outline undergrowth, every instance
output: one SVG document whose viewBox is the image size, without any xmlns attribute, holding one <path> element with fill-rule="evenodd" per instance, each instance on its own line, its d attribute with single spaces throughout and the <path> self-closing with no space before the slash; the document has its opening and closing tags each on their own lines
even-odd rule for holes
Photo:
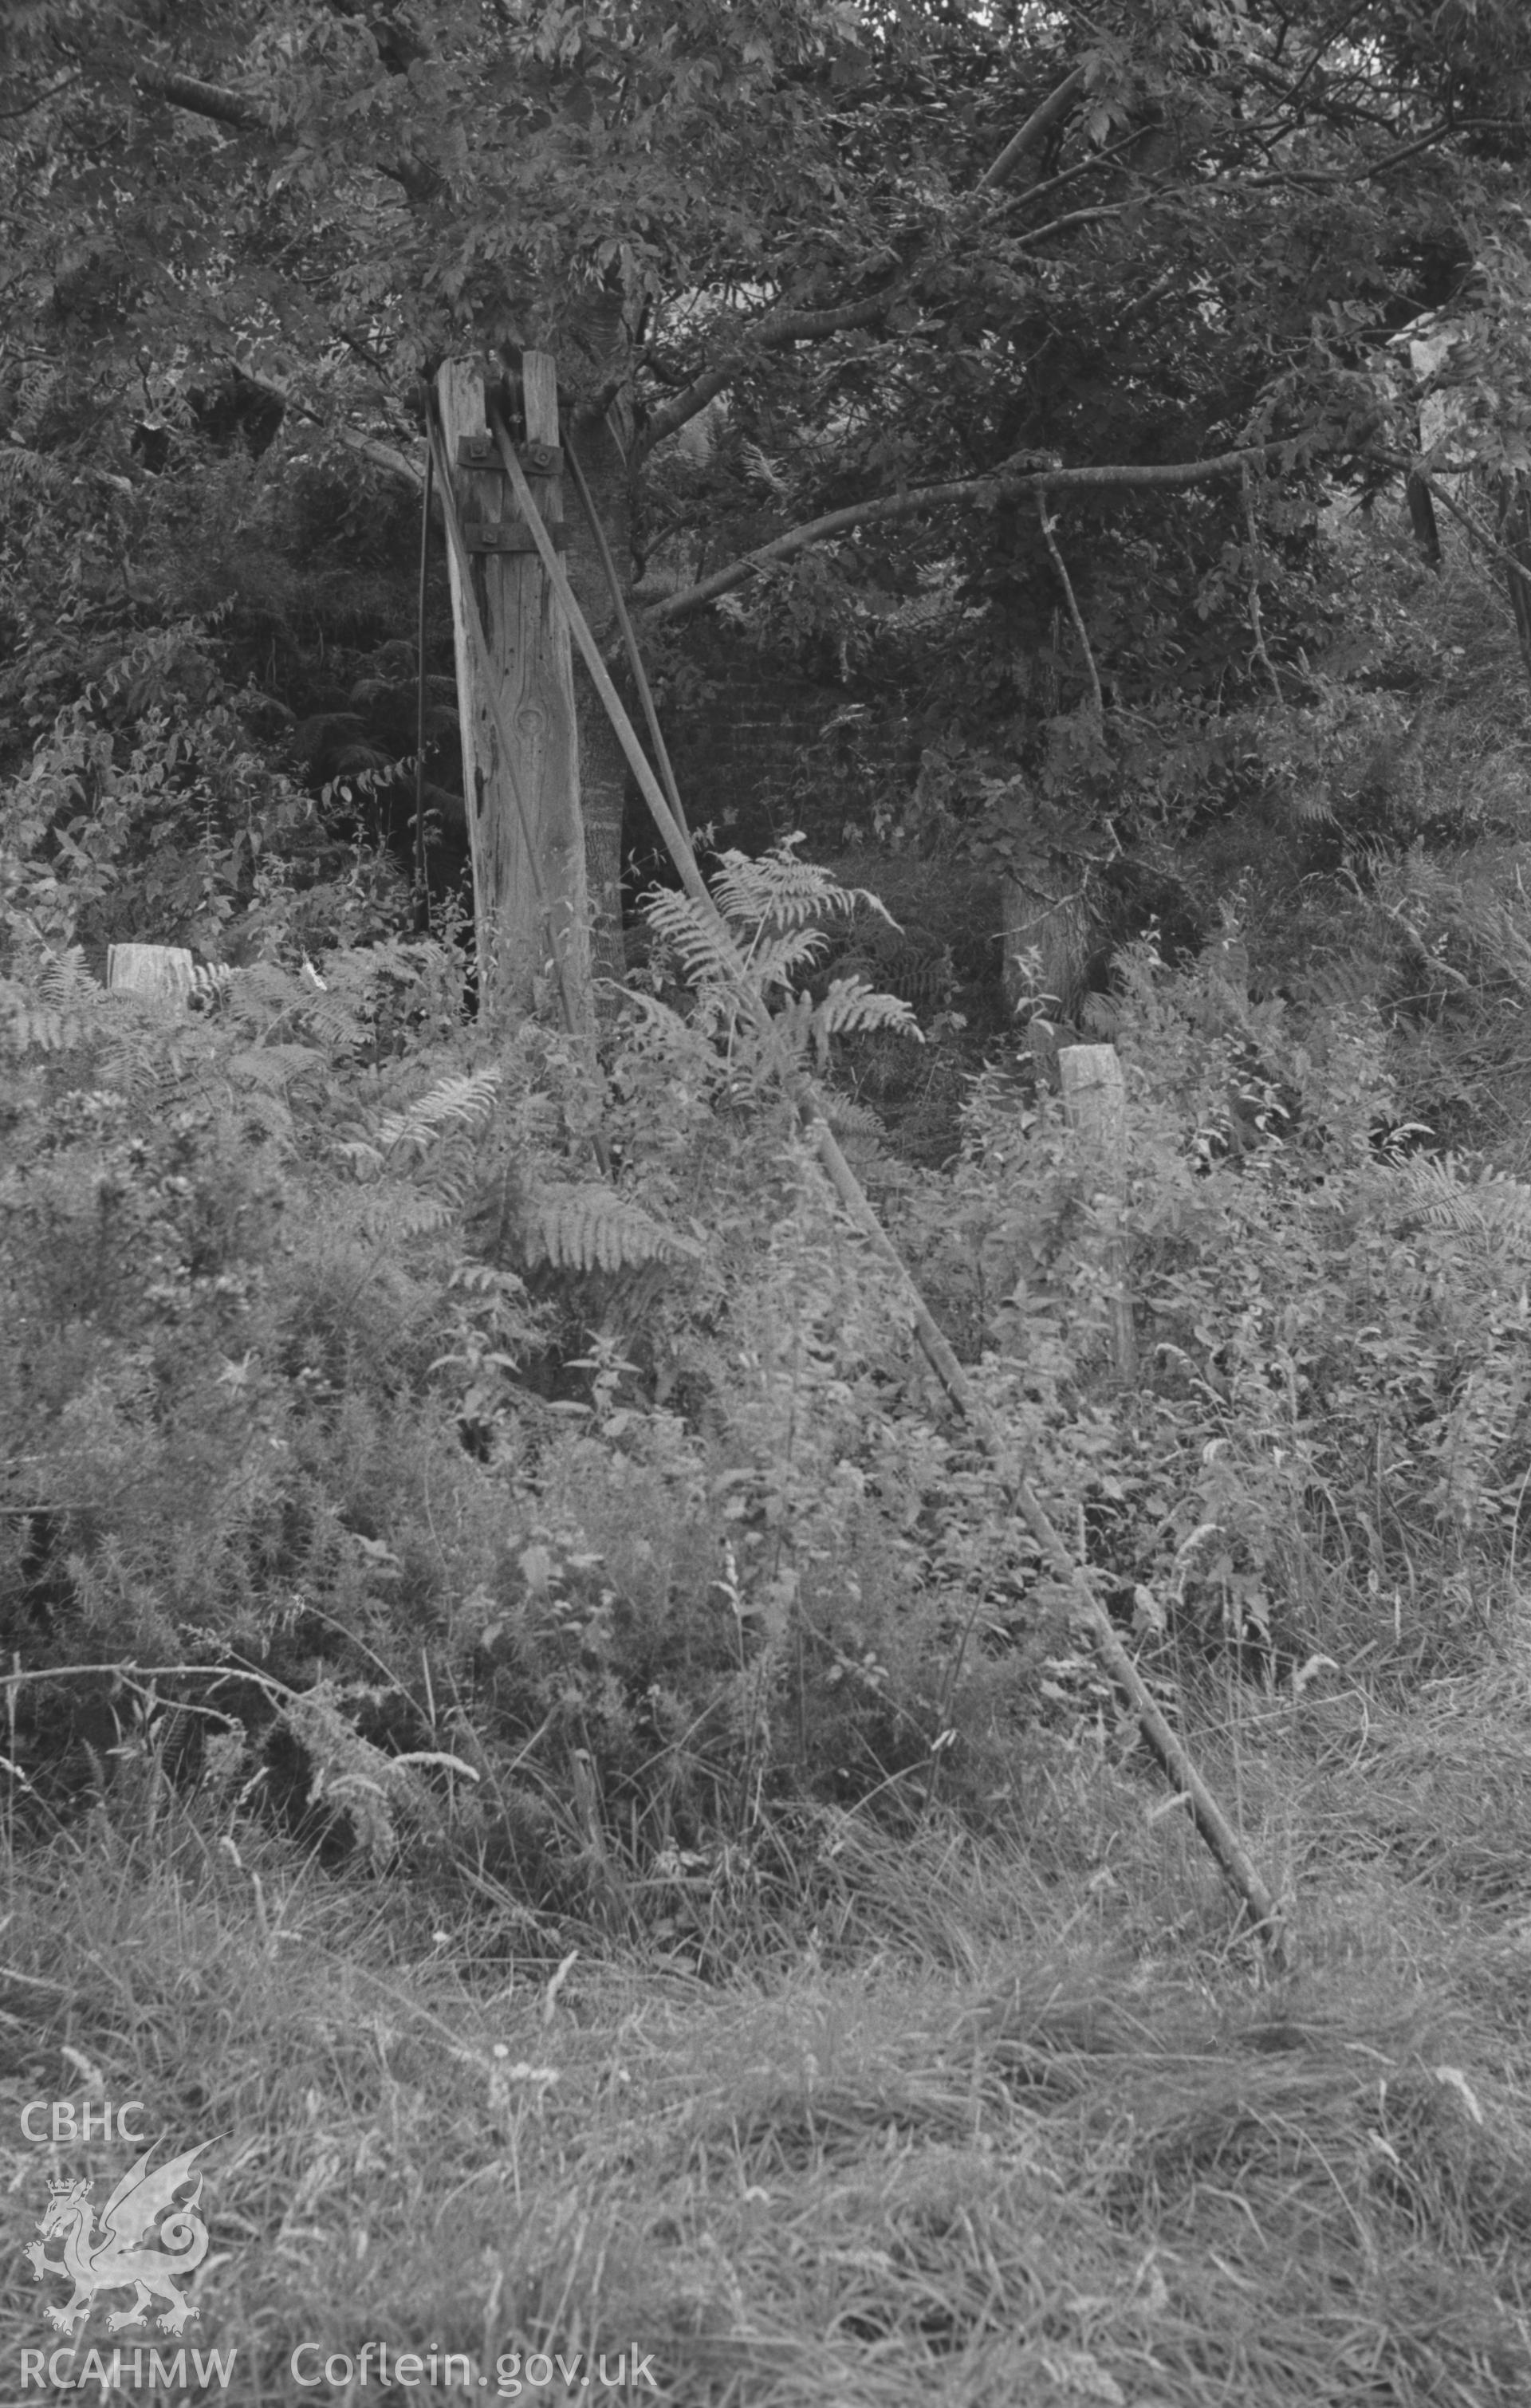
<svg viewBox="0 0 1531 2408">
<path fill-rule="evenodd" d="M 211 1751 L 332 1856 L 359 1843 L 379 1866 L 426 1851 L 439 1873 L 635 1935 L 659 1922 L 711 1962 L 786 1901 L 812 1913 L 797 1844 L 804 1813 L 855 1801 L 904 1830 L 944 1804 L 981 1821 L 1030 1746 L 1094 1727 L 1133 1742 L 993 1464 L 951 1417 L 912 1347 L 907 1292 L 847 1224 L 773 1084 L 771 1055 L 729 1004 L 707 933 L 675 896 L 655 903 L 652 990 L 633 992 L 594 1054 L 532 1025 L 497 1054 L 454 1021 L 450 959 L 423 939 L 267 957 L 202 977 L 190 1007 L 107 993 L 14 899 L 3 1007 L 14 1075 L 4 1191 L 7 1638 L 27 1677 L 13 1696 L 17 1778 L 53 1804 L 105 1779 L 122 1729 L 165 1738 L 190 1778 Z M 1175 1713 L 1209 1674 L 1302 1697 L 1341 1676 L 1404 1683 L 1465 1662 L 1507 1598 L 1528 1468 L 1523 1252 L 1531 1192 L 1484 1166 L 1404 1152 L 1386 1031 L 1376 1009 L 1334 1010 L 1306 1025 L 1281 1004 L 1252 1006 L 1210 965 L 1172 974 L 1142 945 L 1095 1011 L 1127 1071 L 1128 1148 L 1114 1167 L 1143 1371 L 1130 1390 L 1114 1378 L 1103 1183 L 1048 1094 L 993 1070 L 971 1090 L 958 1164 L 920 1173 L 890 1156 L 865 1105 L 831 1104 L 917 1274 Z M 853 977 L 812 983 L 823 927 L 857 903 L 787 850 L 725 867 L 719 890 L 788 1045 L 810 1064 L 911 1015 Z"/>
<path fill-rule="evenodd" d="M 134 2099 L 176 2150 L 217 2135 L 217 2252 L 196 2285 L 199 2346 L 237 2346 L 248 2398 L 293 2397 L 292 2348 L 457 2351 L 480 2396 L 511 2396 L 537 2353 L 651 2355 L 660 2394 L 687 2403 L 935 2401 L 1484 2408 L 1525 2396 L 1524 1644 L 1518 1570 L 1530 1468 L 1520 1024 L 1531 967 L 1510 803 L 1429 851 L 1417 826 L 1343 861 L 1345 905 L 1279 996 L 1251 1001 L 1237 930 L 1190 968 L 1138 943 L 1083 1010 L 1124 1070 L 1123 1146 L 1093 1158 L 1032 1059 L 1010 1044 L 966 1088 L 952 1160 L 895 1149 L 873 1110 L 927 1004 L 875 901 L 782 849 L 724 865 L 715 890 L 774 1022 L 765 1041 L 689 904 L 652 901 L 646 963 L 591 1046 L 530 1022 L 500 1046 L 465 1021 L 451 944 L 402 934 L 387 863 L 321 838 L 294 785 L 250 770 L 240 723 L 186 628 L 108 665 L 8 789 L 0 853 L 0 1642 L 6 1647 L 4 2071 L 15 2098 Z M 1263 1990 L 1252 1950 L 991 1460 L 950 1411 L 914 1346 L 909 1290 L 849 1224 L 780 1088 L 780 1054 L 819 1078 L 838 1136 L 968 1371 L 1292 1918 L 1300 1971 Z M 193 944 L 189 997 L 105 992 L 106 944 Z M 39 2155 L 14 2146 L 6 2175 L 30 2237 Z M 39 2296 L 21 2270 L 0 2311 L 34 2342 Z M 1118 1283 L 1131 1298 L 1138 1369 L 1119 1367 Z M 98 2157 L 64 2143 L 48 2171 L 82 2179 Z"/>
<path fill-rule="evenodd" d="M 824 1813 L 818 1929 L 720 1986 L 657 1948 L 603 1962 L 481 1897 L 459 1914 L 426 1884 L 334 1881 L 276 1842 L 236 1793 L 186 1795 L 143 1754 L 88 1820 L 7 1867 L 7 2098 L 93 2106 L 129 2100 L 163 2155 L 200 2147 L 210 2255 L 186 2286 L 193 2318 L 181 2339 L 231 2374 L 189 2397 L 351 2399 L 363 2372 L 379 2398 L 607 2397 L 696 2408 L 836 2401 L 1178 2407 L 1510 2407 L 1531 2382 L 1525 2286 L 1527 2104 L 1523 1928 L 1423 1879 L 1415 1851 L 1447 1820 L 1419 1771 L 1524 1734 L 1524 1701 L 1438 1691 L 1327 1751 L 1320 1771 L 1333 1849 L 1305 1870 L 1308 1975 L 1259 1996 L 1221 1944 L 1213 1878 L 1187 1827 L 1134 1819 L 1107 1751 L 1059 1757 L 1010 1834 L 981 1839 L 944 1813 L 897 1841 L 859 1814 Z M 18 2140 L 8 2116 L 2 2165 L 16 2238 L 36 2232 L 50 2174 L 103 2174 L 130 2150 Z M 54 2382 L 134 2384 L 133 2335 L 113 2335 L 99 2305 L 51 2363 Z M 0 2347 L 61 2347 L 40 2315 L 63 2297 L 56 2274 L 39 2288 L 18 2250 L 0 2297 Z"/>
</svg>

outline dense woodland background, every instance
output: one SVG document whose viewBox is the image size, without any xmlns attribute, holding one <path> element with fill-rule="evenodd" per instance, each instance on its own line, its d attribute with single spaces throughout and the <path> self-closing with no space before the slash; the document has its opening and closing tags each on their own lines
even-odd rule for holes
<svg viewBox="0 0 1531 2408">
<path fill-rule="evenodd" d="M 251 2232 L 309 2180 L 264 2016 L 336 2143 L 330 2228 L 350 2234 L 376 2079 L 344 2056 L 379 1963 L 394 2036 L 482 2077 L 521 2234 L 486 2300 L 401 2224 L 356 2290 L 336 2270 L 301 2309 L 336 2332 L 652 2318 L 676 2398 L 1478 2402 L 1525 2396 L 1524 1518 L 1531 1476 L 1531 28 L 1517 0 L 1113 0 L 1073 7 L 38 3 L 0 41 L 0 1628 L 21 2079 L 70 2048 L 203 2063 L 209 2039 L 150 1971 L 95 1998 L 103 1918 L 128 1953 L 197 1967 L 271 2142 Z M 587 682 L 579 693 L 596 951 L 608 982 L 595 1048 L 479 1012 L 439 510 L 420 571 L 429 375 L 444 356 L 487 362 L 513 416 L 520 353 L 557 359 L 714 891 L 777 1020 L 766 1045 L 688 917 Z M 1291 1913 L 1303 1963 L 1280 2010 L 1250 2006 L 1259 1964 L 1019 1516 L 1006 1471 L 953 1415 L 912 1344 L 908 1297 L 845 1223 L 778 1077 L 781 1050 L 821 1077 L 847 1153 L 947 1336 Z M 1127 1074 L 1123 1223 L 1139 1369 L 1111 1345 L 1116 1256 L 1056 1089 L 1060 1044 L 1114 1042 Z M 614 1953 L 653 1985 L 564 2067 L 586 2139 L 540 2139 L 568 1952 Z M 782 1994 L 731 2040 L 706 1995 L 780 1963 L 913 1960 L 913 1990 Z M 106 950 L 165 943 L 198 963 L 185 1005 L 107 994 Z M 575 588 L 617 665 L 613 613 L 583 522 L 570 529 Z M 719 2203 L 794 2185 L 780 2258 Z M 698 2047 L 682 2157 L 663 2159 L 666 2086 Z M 561 1968 L 517 2039 L 484 2001 Z M 843 2069 L 837 2106 L 803 2105 L 798 2046 Z M 656 2185 L 674 2229 L 615 2224 Z"/>
</svg>

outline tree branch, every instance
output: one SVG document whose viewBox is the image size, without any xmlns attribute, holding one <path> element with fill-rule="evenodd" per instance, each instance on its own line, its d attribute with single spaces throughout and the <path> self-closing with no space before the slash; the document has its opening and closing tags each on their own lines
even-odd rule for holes
<svg viewBox="0 0 1531 2408">
<path fill-rule="evenodd" d="M 1491 129 L 1510 122 L 1501 118 L 1443 120 L 1416 138 L 1371 161 L 1363 160 L 1352 168 L 1326 170 L 1282 169 L 1266 175 L 1197 187 L 1197 194 L 1224 190 L 1236 195 L 1243 193 L 1292 187 L 1318 190 L 1367 179 L 1386 172 L 1451 136 L 1470 130 Z"/>
<path fill-rule="evenodd" d="M 1026 469 L 1009 463 L 980 476 L 942 482 L 847 507 L 806 523 L 740 557 L 683 592 L 649 606 L 642 615 L 648 624 L 664 624 L 694 612 L 752 577 L 812 545 L 863 526 L 894 522 L 948 505 L 987 507 L 1028 494 L 1088 490 L 1178 489 L 1213 480 L 1266 460 L 1305 440 L 1316 430 L 1310 426 L 1277 440 L 1188 463 Z"/>
<path fill-rule="evenodd" d="M 342 444 L 379 468 L 404 480 L 418 494 L 425 483 L 424 470 L 419 467 L 396 448 L 346 427 L 338 426 L 329 429 Z"/>
<path fill-rule="evenodd" d="M 1085 85 L 1085 72 L 1082 66 L 1075 69 L 1033 112 L 980 179 L 977 190 L 990 190 L 1005 182 L 1025 153 L 1039 144 L 1048 133 L 1067 116 Z"/>
<path fill-rule="evenodd" d="M 819 309 L 782 310 L 764 318 L 754 327 L 743 330 L 739 346 L 715 366 L 701 373 L 650 418 L 637 450 L 639 460 L 696 415 L 747 367 L 753 351 L 779 349 L 801 340 L 818 340 L 835 333 L 872 323 L 910 291 L 914 278 L 908 275 L 866 296 Z"/>
<path fill-rule="evenodd" d="M 649 421 L 636 452 L 639 461 L 697 414 L 744 371 L 754 351 L 780 348 L 794 341 L 820 340 L 832 334 L 873 323 L 909 294 L 935 261 L 929 255 L 875 294 L 817 309 L 784 310 L 743 331 L 737 347 L 675 394 Z M 1066 111 L 1084 82 L 1081 68 L 1041 105 L 968 196 L 994 188 L 1005 170 Z M 1132 200 L 1068 213 L 1015 238 L 1026 246 L 1079 224 L 1095 222 L 1126 213 L 1136 203 Z M 1137 137 L 1135 134 L 1046 182 L 1014 194 L 1001 206 L 1007 210 L 1037 198 L 1109 161 Z"/>
<path fill-rule="evenodd" d="M 374 466 L 402 480 L 418 494 L 427 481 L 424 469 L 416 466 L 402 451 L 377 438 L 325 419 L 322 413 L 289 392 L 285 386 L 231 355 L 228 364 L 248 384 L 276 399 L 284 408 L 306 420 Z"/>
<path fill-rule="evenodd" d="M 1131 150 L 1140 139 L 1142 128 L 1135 127 L 1114 143 L 1093 152 L 1050 178 L 1024 187 L 994 207 L 983 221 L 986 225 L 994 225 L 1015 210 L 1038 201 L 1105 166 L 1122 164 L 1122 154 Z"/>
<path fill-rule="evenodd" d="M 33 112 L 62 93 L 81 80 L 81 73 L 77 71 L 52 86 L 34 99 L 18 107 L 0 111 L 0 122 L 9 121 Z"/>
<path fill-rule="evenodd" d="M 932 261 L 928 258 L 876 294 L 816 310 L 785 311 L 749 331 L 747 342 L 676 393 L 650 420 L 635 451 L 638 462 L 734 382 L 756 350 L 779 348 L 796 340 L 817 340 L 834 333 L 871 323 L 910 293 Z M 1424 134 L 1373 161 L 1341 170 L 1285 170 L 1197 187 L 1198 194 L 1224 191 L 1233 195 L 1295 186 L 1314 190 L 1366 179 L 1393 169 L 1453 133 L 1502 124 L 1506 119 L 1442 121 Z M 995 188 L 1024 151 L 1066 113 L 1085 81 L 1083 68 L 1075 70 L 1037 110 L 974 187 L 974 194 Z M 1078 226 L 1107 222 L 1174 195 L 1171 186 L 1115 203 L 1068 212 L 1015 238 L 1024 248 Z M 1044 193 L 1088 168 L 1107 162 L 1135 136 L 1032 192 L 1013 194 L 1007 208 Z"/>
<path fill-rule="evenodd" d="M 147 93 L 188 112 L 246 131 L 272 131 L 271 114 L 250 99 L 190 77 L 142 64 L 134 70 L 134 80 Z"/>
<path fill-rule="evenodd" d="M 1161 194 L 1143 194 L 1114 204 L 1100 204 L 1069 212 L 1035 229 L 1028 229 L 1011 238 L 1017 249 L 1027 250 L 1043 239 L 1079 225 L 1108 221 L 1128 214 L 1132 209 L 1149 207 Z"/>
<path fill-rule="evenodd" d="M 795 341 L 815 339 L 873 322 L 910 291 L 925 262 L 875 294 L 823 308 L 783 311 L 751 329 L 741 345 L 679 392 L 650 419 L 637 450 L 639 460 L 699 412 L 742 373 L 753 351 L 780 348 Z M 1078 67 L 1037 107 L 980 179 L 975 192 L 992 191 L 1007 180 L 1023 157 L 1067 115 L 1085 85 L 1085 70 Z M 1116 211 L 1095 211 L 1075 213 L 1036 232 L 1038 236 Z M 1065 179 L 1053 179 L 1046 190 Z"/>
<path fill-rule="evenodd" d="M 753 351 L 781 348 L 795 341 L 821 340 L 832 334 L 871 324 L 911 294 L 920 277 L 933 263 L 927 258 L 914 270 L 870 295 L 822 308 L 786 311 L 763 320 L 748 333 L 748 341 L 687 384 L 651 417 L 637 449 L 640 460 L 697 414 L 745 370 Z M 1026 247 L 1066 229 L 1119 217 L 1155 196 L 1151 195 L 1116 204 L 1101 205 L 1070 212 L 1012 238 Z"/>
<path fill-rule="evenodd" d="M 275 112 L 245 96 L 189 77 L 143 64 L 134 70 L 134 79 L 144 91 L 185 111 L 241 131 L 273 134 L 277 131 Z M 399 185 L 412 201 L 429 199 L 439 187 L 440 179 L 436 170 L 410 159 L 391 162 L 376 161 L 370 163 L 376 172 Z"/>
</svg>

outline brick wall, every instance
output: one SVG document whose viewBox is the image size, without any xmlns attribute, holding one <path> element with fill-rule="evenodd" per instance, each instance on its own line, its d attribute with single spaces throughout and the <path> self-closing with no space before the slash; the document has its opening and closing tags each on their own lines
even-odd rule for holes
<svg viewBox="0 0 1531 2408">
<path fill-rule="evenodd" d="M 754 853 L 793 828 L 806 828 L 815 852 L 837 850 L 845 823 L 868 820 L 875 802 L 894 800 L 907 791 L 918 767 L 920 737 L 913 724 L 887 692 L 815 681 L 766 656 L 725 628 L 705 627 L 688 635 L 682 667 L 663 713 L 665 732 L 687 816 L 694 826 L 714 822 L 719 843 Z"/>
</svg>

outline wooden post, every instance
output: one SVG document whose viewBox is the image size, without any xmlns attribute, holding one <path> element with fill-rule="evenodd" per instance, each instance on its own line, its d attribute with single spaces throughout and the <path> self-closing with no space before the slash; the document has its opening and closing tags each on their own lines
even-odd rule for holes
<svg viewBox="0 0 1531 2408">
<path fill-rule="evenodd" d="M 1059 1050 L 1058 1059 L 1062 1094 L 1070 1124 L 1079 1136 L 1088 1168 L 1099 1181 L 1095 1197 L 1106 1240 L 1106 1262 L 1109 1284 L 1114 1362 L 1119 1383 L 1135 1386 L 1138 1375 L 1136 1340 L 1120 1216 L 1125 1197 L 1126 1120 L 1124 1085 L 1121 1064 L 1113 1045 L 1074 1045 Z"/>
<path fill-rule="evenodd" d="M 107 946 L 107 986 L 110 992 L 138 992 L 183 1000 L 193 985 L 193 956 L 188 949 L 150 944 L 129 943 Z"/>
<path fill-rule="evenodd" d="M 569 634 L 528 532 L 519 518 L 488 433 L 483 376 L 479 366 L 457 360 L 438 371 L 437 393 L 454 496 L 468 545 L 477 604 L 500 691 L 501 717 L 517 740 L 516 758 L 505 762 L 465 609 L 455 552 L 449 555 L 465 799 L 472 861 L 480 1010 L 512 1025 L 533 1010 L 536 982 L 557 952 L 575 1025 L 594 1026 L 589 917 Z M 551 529 L 563 525 L 563 504 L 555 368 L 550 355 L 527 351 L 522 360 L 527 437 L 523 461 L 535 498 Z M 528 847 L 535 847 L 547 910 L 539 906 Z"/>
</svg>

